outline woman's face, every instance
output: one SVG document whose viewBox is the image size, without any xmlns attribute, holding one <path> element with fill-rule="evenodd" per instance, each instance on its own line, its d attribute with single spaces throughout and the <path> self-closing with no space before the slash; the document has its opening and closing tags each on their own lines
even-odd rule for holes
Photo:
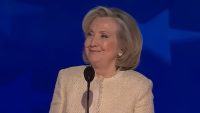
<svg viewBox="0 0 200 113">
<path fill-rule="evenodd" d="M 114 66 L 116 65 L 116 61 L 117 55 L 119 51 L 117 38 L 118 26 L 118 25 L 113 18 L 109 17 L 97 17 L 96 20 L 95 18 L 89 27 L 89 29 L 87 33 L 86 32 L 85 48 L 85 52 L 88 59 L 91 64 L 91 65 L 106 66 Z"/>
</svg>

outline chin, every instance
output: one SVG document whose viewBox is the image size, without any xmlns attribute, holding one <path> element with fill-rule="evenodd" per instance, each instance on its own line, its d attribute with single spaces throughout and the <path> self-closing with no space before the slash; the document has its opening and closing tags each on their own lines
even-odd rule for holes
<svg viewBox="0 0 200 113">
<path fill-rule="evenodd" d="M 89 63 L 97 63 L 101 61 L 102 60 L 93 59 L 88 60 L 91 62 Z"/>
<path fill-rule="evenodd" d="M 91 65 L 95 65 L 101 62 L 101 60 L 99 59 L 89 59 L 89 61 Z"/>
</svg>

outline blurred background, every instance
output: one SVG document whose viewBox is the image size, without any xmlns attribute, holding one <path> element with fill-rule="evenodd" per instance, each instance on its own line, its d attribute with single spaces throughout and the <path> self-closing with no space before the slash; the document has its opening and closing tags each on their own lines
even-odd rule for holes
<svg viewBox="0 0 200 113">
<path fill-rule="evenodd" d="M 87 11 L 96 6 L 102 5 L 121 8 L 129 13 L 136 18 L 143 34 L 143 48 L 140 65 L 136 70 L 142 73 L 152 80 L 154 84 L 154 90 L 153 88 L 155 108 L 156 113 L 200 113 L 199 105 L 200 99 L 200 71 L 199 67 L 200 61 L 200 3 L 196 0 L 108 0 L 22 0 L 0 0 L 0 113 L 48 113 L 58 72 L 62 68 L 84 64 L 82 60 L 82 53 L 84 37 L 81 26 L 83 18 Z"/>
</svg>

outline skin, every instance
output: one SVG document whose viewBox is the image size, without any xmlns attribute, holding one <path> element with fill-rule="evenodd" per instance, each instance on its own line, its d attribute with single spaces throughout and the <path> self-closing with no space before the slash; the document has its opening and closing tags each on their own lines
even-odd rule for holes
<svg viewBox="0 0 200 113">
<path fill-rule="evenodd" d="M 113 18 L 109 17 L 98 17 L 96 18 L 95 18 L 89 27 L 89 29 L 87 33 L 86 32 L 85 48 L 85 52 L 88 59 L 90 63 L 93 67 L 97 75 L 101 75 L 107 78 L 107 77 L 111 77 L 116 74 L 116 63 L 117 55 L 119 51 L 118 41 L 117 38 L 117 34 L 119 27 L 118 25 Z"/>
</svg>

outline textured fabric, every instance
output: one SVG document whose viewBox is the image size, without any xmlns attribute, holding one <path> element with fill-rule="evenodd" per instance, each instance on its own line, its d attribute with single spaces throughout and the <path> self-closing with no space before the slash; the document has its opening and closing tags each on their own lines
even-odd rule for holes
<svg viewBox="0 0 200 113">
<path fill-rule="evenodd" d="M 91 93 L 90 94 L 90 113 L 154 113 L 153 99 L 152 88 L 152 82 L 141 74 L 135 71 L 131 70 L 125 71 L 118 71 L 117 74 L 110 78 L 104 78 L 100 75 L 96 75 L 90 86 Z M 86 66 L 76 66 L 78 67 L 73 67 L 61 70 L 58 75 L 53 97 L 49 113 L 86 113 L 86 108 L 85 110 L 86 102 L 86 97 L 87 83 L 84 78 L 83 72 Z"/>
</svg>

